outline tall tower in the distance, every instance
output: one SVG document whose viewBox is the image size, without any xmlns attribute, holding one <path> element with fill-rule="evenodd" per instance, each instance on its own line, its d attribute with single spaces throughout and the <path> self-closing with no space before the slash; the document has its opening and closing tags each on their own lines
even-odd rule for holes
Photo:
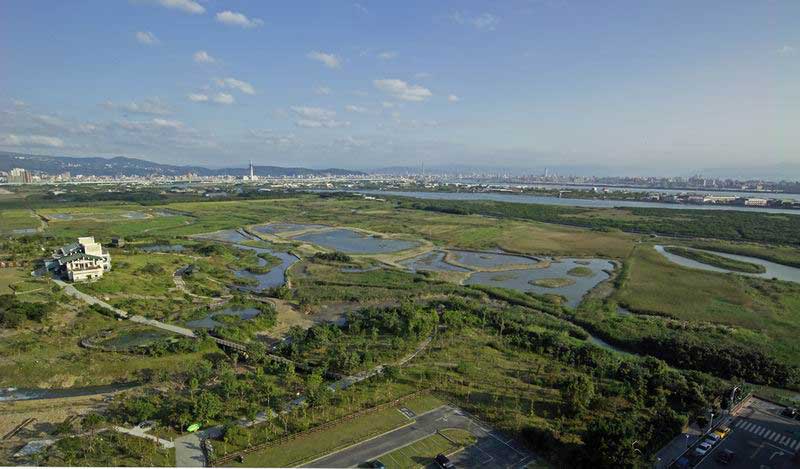
<svg viewBox="0 0 800 469">
<path fill-rule="evenodd" d="M 249 176 L 250 180 L 254 180 L 254 167 L 251 159 L 249 162 Z"/>
</svg>

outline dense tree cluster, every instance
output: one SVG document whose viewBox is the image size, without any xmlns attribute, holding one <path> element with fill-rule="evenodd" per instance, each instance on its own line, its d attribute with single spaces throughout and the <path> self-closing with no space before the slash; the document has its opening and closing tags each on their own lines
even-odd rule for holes
<svg viewBox="0 0 800 469">
<path fill-rule="evenodd" d="M 601 212 L 597 213 L 601 216 L 583 217 L 579 215 L 596 210 L 585 208 L 489 201 L 420 200 L 407 198 L 396 198 L 400 207 L 465 215 L 482 215 L 539 221 L 601 229 L 613 229 L 641 233 L 655 233 L 669 236 L 724 239 L 794 245 L 800 245 L 800 239 L 796 235 L 800 230 L 800 216 L 776 216 L 770 213 L 720 210 L 680 210 L 668 208 L 637 208 L 623 207 L 618 209 L 628 212 L 633 216 L 622 218 L 612 216 L 603 217 Z"/>
<path fill-rule="evenodd" d="M 342 252 L 335 251 L 333 252 L 321 252 L 314 254 L 314 258 L 319 260 L 346 263 L 352 261 L 352 257 Z"/>
<path fill-rule="evenodd" d="M 53 304 L 49 303 L 36 303 L 20 301 L 13 295 L 0 295 L 0 327 L 9 328 L 15 328 L 19 326 L 26 320 L 41 322 L 54 308 Z"/>
</svg>

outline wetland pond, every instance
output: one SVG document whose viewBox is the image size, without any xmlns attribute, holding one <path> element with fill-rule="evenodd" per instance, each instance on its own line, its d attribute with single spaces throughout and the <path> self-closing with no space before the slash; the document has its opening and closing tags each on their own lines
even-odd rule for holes
<svg viewBox="0 0 800 469">
<path fill-rule="evenodd" d="M 210 312 L 203 318 L 187 322 L 186 326 L 191 329 L 213 329 L 223 325 L 222 323 L 215 320 L 216 317 L 221 316 L 234 316 L 246 320 L 253 319 L 261 313 L 257 308 L 227 308 L 222 310 Z"/>
<path fill-rule="evenodd" d="M 310 229 L 319 229 L 328 228 L 328 225 L 316 224 L 290 223 L 270 223 L 266 225 L 254 226 L 252 229 L 260 233 L 271 234 L 299 231 Z"/>
<path fill-rule="evenodd" d="M 614 271 L 615 266 L 611 261 L 600 259 L 554 259 L 548 267 L 488 272 L 474 272 L 464 283 L 468 285 L 480 285 L 504 288 L 540 294 L 557 294 L 566 298 L 569 307 L 577 307 L 588 292 L 601 282 L 609 278 L 608 272 Z M 551 288 L 534 284 L 546 279 L 567 279 L 571 280 L 562 286 Z M 585 267 L 592 270 L 592 275 L 576 276 L 570 275 L 569 271 L 578 267 Z"/>
<path fill-rule="evenodd" d="M 286 280 L 285 274 L 287 269 L 296 262 L 298 262 L 299 258 L 287 252 L 278 252 L 263 248 L 254 247 L 238 244 L 233 245 L 240 249 L 254 251 L 256 254 L 267 253 L 279 259 L 282 262 L 263 274 L 258 274 L 250 272 L 246 270 L 239 270 L 235 274 L 240 277 L 254 279 L 257 283 L 256 285 L 240 286 L 237 288 L 248 291 L 260 291 L 265 289 L 284 285 Z M 265 266 L 267 261 L 259 257 L 258 260 L 258 266 Z"/>
<path fill-rule="evenodd" d="M 419 243 L 412 241 L 384 238 L 372 235 L 367 235 L 350 229 L 340 228 L 325 231 L 309 233 L 294 237 L 293 239 L 314 244 L 348 254 L 389 253 L 401 251 L 419 246 Z"/>
<path fill-rule="evenodd" d="M 401 262 L 400 264 L 408 268 L 412 271 L 446 271 L 465 272 L 469 271 L 468 269 L 447 263 L 444 259 L 447 253 L 444 251 L 432 251 Z"/>
<path fill-rule="evenodd" d="M 533 258 L 511 254 L 473 251 L 455 250 L 450 251 L 453 257 L 455 262 L 467 267 L 479 269 L 492 268 L 499 268 L 512 266 L 529 265 L 537 264 L 539 260 Z"/>
<path fill-rule="evenodd" d="M 776 278 L 781 280 L 800 283 L 800 268 L 793 267 L 775 263 L 754 257 L 725 253 L 714 251 L 695 249 L 697 251 L 710 253 L 721 257 L 763 266 L 766 270 L 762 273 L 750 273 L 738 272 L 713 266 L 667 252 L 664 245 L 655 245 L 654 248 L 662 255 L 672 262 L 684 267 L 722 273 L 732 273 L 768 279 Z"/>
</svg>

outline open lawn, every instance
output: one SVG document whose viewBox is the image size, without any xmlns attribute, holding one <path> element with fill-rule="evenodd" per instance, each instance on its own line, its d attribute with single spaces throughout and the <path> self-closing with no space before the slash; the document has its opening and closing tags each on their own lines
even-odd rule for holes
<svg viewBox="0 0 800 469">
<path fill-rule="evenodd" d="M 0 211 L 0 232 L 7 234 L 13 233 L 14 230 L 35 229 L 40 226 L 40 221 L 30 210 L 24 209 L 18 209 L 14 210 L 4 210 Z"/>
</svg>

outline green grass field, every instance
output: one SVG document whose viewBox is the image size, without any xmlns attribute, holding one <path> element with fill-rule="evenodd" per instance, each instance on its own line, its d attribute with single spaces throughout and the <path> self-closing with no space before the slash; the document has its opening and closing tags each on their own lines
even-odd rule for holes
<svg viewBox="0 0 800 469">
<path fill-rule="evenodd" d="M 0 224 L 0 232 L 7 234 L 11 233 L 15 230 L 38 228 L 40 225 L 40 221 L 30 210 L 22 209 L 18 209 L 16 210 L 4 210 L 0 211 L 0 220 L 3 220 Z"/>
</svg>

